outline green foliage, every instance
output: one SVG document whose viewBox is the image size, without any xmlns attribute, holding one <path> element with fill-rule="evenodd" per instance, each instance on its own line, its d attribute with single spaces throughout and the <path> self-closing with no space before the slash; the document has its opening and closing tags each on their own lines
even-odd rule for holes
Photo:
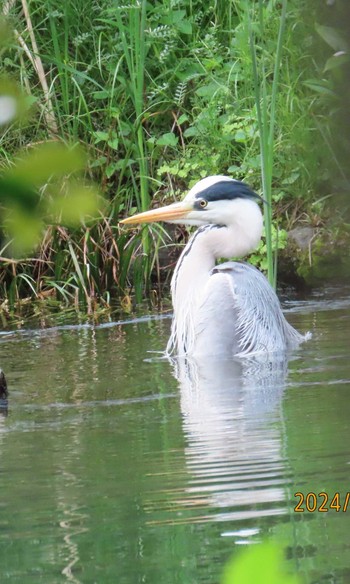
<svg viewBox="0 0 350 584">
<path fill-rule="evenodd" d="M 257 266 L 261 270 L 267 272 L 268 268 L 268 262 L 266 234 L 266 230 L 264 229 L 263 237 L 258 248 L 256 252 L 252 254 L 249 259 L 250 263 Z M 271 227 L 271 246 L 277 256 L 277 251 L 285 248 L 287 244 L 288 235 L 286 229 L 276 228 L 273 224 Z"/>
<path fill-rule="evenodd" d="M 285 568 L 283 554 L 281 548 L 271 543 L 264 543 L 264 544 L 251 546 L 229 562 L 225 569 L 221 584 L 298 584 L 299 580 L 296 576 L 288 574 Z"/>
<path fill-rule="evenodd" d="M 18 155 L 16 164 L 2 172 L 0 176 L 0 201 L 2 205 L 1 222 L 3 229 L 3 246 L 12 250 L 12 255 L 20 256 L 32 250 L 35 245 L 39 244 L 45 223 L 75 226 L 82 221 L 86 222 L 96 217 L 98 210 L 97 190 L 67 176 L 82 170 L 84 163 L 82 153 L 78 148 L 70 149 L 59 143 L 49 143 L 37 147 L 29 152 Z"/>
<path fill-rule="evenodd" d="M 334 10 L 334 19 L 336 26 L 328 26 L 315 23 L 315 29 L 318 35 L 317 49 L 320 56 L 317 61 L 316 76 L 310 79 L 306 79 L 304 83 L 313 91 L 317 99 L 316 124 L 330 155 L 329 168 L 336 168 L 335 179 L 335 186 L 337 190 L 348 190 L 349 182 L 348 160 L 350 152 L 350 138 L 347 126 L 344 122 L 347 118 L 348 105 L 350 86 L 349 87 L 350 57 L 348 35 L 348 30 L 344 29 L 342 9 L 345 8 L 346 20 L 348 22 L 348 13 L 345 6 L 339 3 L 338 12 Z"/>
<path fill-rule="evenodd" d="M 10 4 L 8 20 L 14 32 L 0 48 L 0 62 L 6 74 L 6 87 L 22 85 L 26 112 L 31 105 L 31 116 L 21 116 L 18 122 L 5 121 L 0 139 L 1 164 L 4 181 L 25 146 L 30 149 L 50 139 L 65 141 L 73 153 L 78 152 L 77 145 L 84 144 L 88 153 L 84 166 L 85 176 L 98 182 L 107 199 L 102 218 L 94 213 L 86 183 L 62 181 L 58 199 L 52 193 L 52 186 L 60 181 L 58 174 L 47 183 L 33 186 L 39 197 L 34 206 L 40 213 L 31 233 L 23 232 L 22 250 L 37 240 L 35 259 L 41 263 L 40 271 L 32 261 L 13 264 L 7 247 L 8 267 L 0 279 L 7 286 L 20 272 L 35 278 L 38 291 L 54 289 L 54 294 L 68 298 L 104 297 L 106 291 L 118 293 L 132 286 L 140 299 L 149 285 L 159 243 L 154 231 L 144 229 L 131 237 L 116 228 L 118 217 L 150 207 L 152 194 L 163 200 L 165 184 L 178 195 L 199 179 L 210 174 L 225 174 L 248 181 L 257 191 L 271 187 L 271 207 L 267 208 L 267 230 L 271 223 L 271 213 L 287 205 L 311 205 L 313 192 L 330 177 L 325 163 L 329 155 L 329 137 L 322 118 L 324 93 L 334 91 L 319 74 L 311 59 L 313 30 L 303 17 L 303 5 L 296 0 L 285 1 L 282 23 L 280 1 L 253 3 L 251 13 L 243 0 L 203 3 L 198 0 L 141 2 L 134 0 L 122 4 L 111 1 L 83 0 L 63 4 L 57 0 L 32 0 L 25 17 L 16 2 Z M 71 228 L 77 218 L 74 210 L 83 201 L 91 222 Z M 261 166 L 268 141 L 268 179 L 261 188 Z M 12 224 L 24 225 L 29 212 L 22 209 L 17 219 L 12 209 Z M 66 173 L 75 172 L 74 153 L 71 160 L 61 161 Z M 337 69 L 329 61 L 326 74 L 333 75 Z M 31 287 L 21 284 L 21 293 L 32 294 Z M 16 181 L 14 196 L 20 196 L 20 181 Z M 262 247 L 254 261 L 262 265 Z M 284 24 L 283 46 L 278 33 Z M 8 97 L 12 92 L 8 89 L 0 94 Z M 317 32 L 330 35 L 323 27 Z M 259 144 L 266 127 L 267 135 Z"/>
</svg>

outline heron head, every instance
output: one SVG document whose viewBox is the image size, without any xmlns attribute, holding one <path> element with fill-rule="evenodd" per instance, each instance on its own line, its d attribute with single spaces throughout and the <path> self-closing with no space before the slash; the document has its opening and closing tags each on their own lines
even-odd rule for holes
<svg viewBox="0 0 350 584">
<path fill-rule="evenodd" d="M 230 218 L 239 212 L 239 206 L 248 201 L 255 206 L 258 201 L 264 200 L 243 182 L 221 175 L 207 177 L 196 183 L 190 190 L 183 201 L 134 215 L 121 221 L 124 224 L 138 224 L 162 221 L 166 222 L 200 226 L 212 223 L 222 225 L 230 224 Z"/>
</svg>

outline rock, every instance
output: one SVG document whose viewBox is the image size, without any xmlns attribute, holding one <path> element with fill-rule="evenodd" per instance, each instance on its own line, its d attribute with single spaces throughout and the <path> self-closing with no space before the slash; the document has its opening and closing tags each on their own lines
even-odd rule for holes
<svg viewBox="0 0 350 584">
<path fill-rule="evenodd" d="M 292 240 L 302 251 L 309 249 L 310 243 L 314 238 L 317 232 L 316 228 L 309 226 L 298 226 L 288 232 L 288 238 L 292 239 Z"/>
<path fill-rule="evenodd" d="M 350 233 L 348 227 L 344 222 L 343 226 L 328 225 L 322 228 L 302 225 L 296 227 L 288 233 L 287 247 L 279 255 L 279 269 L 281 265 L 282 281 L 293 284 L 298 288 L 312 288 L 327 284 L 348 284 L 350 280 L 350 259 L 348 251 L 350 244 Z"/>
<path fill-rule="evenodd" d="M 0 399 L 6 398 L 8 394 L 6 378 L 5 377 L 4 373 L 0 368 Z"/>
</svg>

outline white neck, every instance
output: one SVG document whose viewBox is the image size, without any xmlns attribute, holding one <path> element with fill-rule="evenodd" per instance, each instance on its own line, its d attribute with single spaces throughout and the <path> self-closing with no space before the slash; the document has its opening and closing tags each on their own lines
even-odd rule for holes
<svg viewBox="0 0 350 584">
<path fill-rule="evenodd" d="M 187 244 L 178 261 L 171 283 L 172 298 L 174 312 L 172 330 L 167 349 L 168 354 L 175 349 L 179 355 L 190 352 L 194 341 L 194 330 L 196 311 L 201 300 L 201 294 L 210 276 L 210 272 L 215 265 L 215 260 L 219 258 L 243 257 L 253 251 L 257 246 L 261 238 L 263 222 L 260 209 L 256 203 L 250 200 L 240 200 L 240 206 L 235 206 L 233 215 L 228 218 L 226 226 L 212 225 L 207 225 L 197 230 Z"/>
</svg>

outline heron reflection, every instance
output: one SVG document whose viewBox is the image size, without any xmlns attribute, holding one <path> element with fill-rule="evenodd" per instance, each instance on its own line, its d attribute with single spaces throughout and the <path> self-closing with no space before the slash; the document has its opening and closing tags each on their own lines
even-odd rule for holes
<svg viewBox="0 0 350 584">
<path fill-rule="evenodd" d="M 272 359 L 262 355 L 257 357 L 231 359 L 203 358 L 194 360 L 178 359 L 172 361 L 175 375 L 179 382 L 184 435 L 186 440 L 185 457 L 190 478 L 186 491 L 186 506 L 195 507 L 198 521 L 208 520 L 207 513 L 209 507 L 212 521 L 238 520 L 282 514 L 286 512 L 285 500 L 285 461 L 283 457 L 283 417 L 281 407 L 288 361 L 283 354 Z"/>
</svg>

